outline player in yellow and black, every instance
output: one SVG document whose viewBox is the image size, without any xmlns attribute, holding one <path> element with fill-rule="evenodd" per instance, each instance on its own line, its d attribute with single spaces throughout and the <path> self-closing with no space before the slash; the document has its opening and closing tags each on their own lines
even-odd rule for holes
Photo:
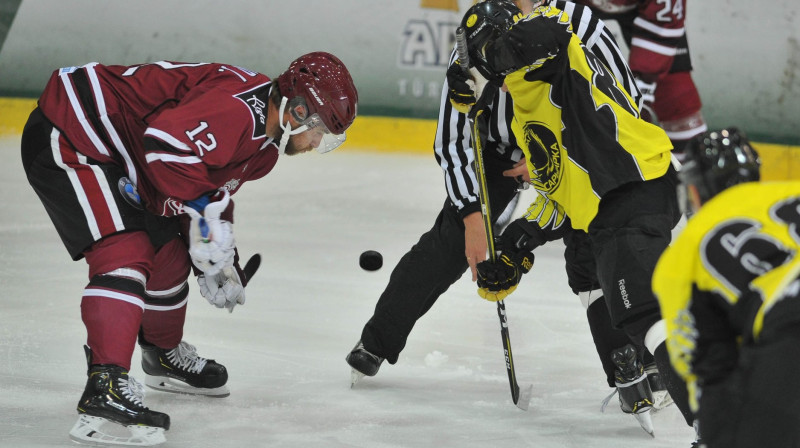
<svg viewBox="0 0 800 448">
<path fill-rule="evenodd" d="M 540 6 L 527 15 L 518 18 L 507 28 L 497 27 L 487 32 L 494 22 L 483 13 L 479 3 L 468 10 L 461 23 L 466 32 L 470 65 L 491 83 L 504 86 L 514 102 L 513 132 L 527 159 L 527 174 L 540 194 L 560 207 L 572 228 L 587 231 L 591 241 L 599 281 L 614 325 L 623 329 L 636 347 L 645 347 L 654 357 L 671 395 L 690 426 L 694 419 L 687 402 L 685 385 L 671 368 L 665 344 L 666 330 L 650 282 L 657 260 L 670 241 L 672 229 L 680 217 L 676 194 L 677 178 L 670 162 L 672 145 L 662 129 L 643 120 L 635 103 L 607 67 L 589 52 L 573 32 L 567 13 L 554 7 Z M 514 289 L 522 273 L 528 270 L 519 264 L 532 249 L 553 239 L 547 230 L 531 221 L 525 229 L 506 229 L 498 246 L 503 252 L 496 262 L 487 261 L 478 265 L 479 295 L 489 299 L 501 299 Z M 636 385 L 630 382 L 631 388 L 619 388 L 624 411 L 626 396 Z M 639 403 L 633 402 L 626 408 L 634 414 Z M 624 362 L 629 353 L 620 353 L 620 361 Z"/>
<path fill-rule="evenodd" d="M 691 141 L 687 148 L 687 160 L 679 175 L 688 200 L 696 212 L 673 244 L 661 257 L 653 277 L 653 288 L 659 300 L 668 331 L 668 347 L 673 366 L 689 385 L 691 406 L 696 410 L 704 443 L 710 448 L 765 447 L 800 447 L 800 278 L 800 182 L 751 182 L 759 179 L 759 157 L 742 134 L 735 129 L 704 134 Z"/>
</svg>

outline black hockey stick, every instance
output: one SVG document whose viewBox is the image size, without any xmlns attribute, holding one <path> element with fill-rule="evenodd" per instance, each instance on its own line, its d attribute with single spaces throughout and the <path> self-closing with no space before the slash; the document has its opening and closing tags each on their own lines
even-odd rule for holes
<svg viewBox="0 0 800 448">
<path fill-rule="evenodd" d="M 479 185 L 479 194 L 482 216 L 485 229 L 490 260 L 494 262 L 496 258 L 488 190 L 486 179 L 481 138 L 481 125 L 485 123 L 481 116 L 486 107 L 493 99 L 496 88 L 490 86 L 482 92 L 475 92 L 479 97 L 467 116 L 470 126 L 471 137 L 474 154 L 474 168 Z M 532 384 L 523 391 L 519 387 L 516 377 L 505 306 L 503 300 L 498 300 L 497 305 L 497 310 L 501 325 L 501 334 L 513 404 L 524 411 L 528 409 L 532 391 Z M 465 32 L 461 26 L 456 29 L 456 49 L 459 64 L 465 72 L 469 73 L 469 62 Z"/>
<path fill-rule="evenodd" d="M 260 254 L 257 253 L 251 257 L 247 262 L 242 270 L 245 275 L 247 283 L 249 282 L 260 266 L 261 258 Z"/>
</svg>

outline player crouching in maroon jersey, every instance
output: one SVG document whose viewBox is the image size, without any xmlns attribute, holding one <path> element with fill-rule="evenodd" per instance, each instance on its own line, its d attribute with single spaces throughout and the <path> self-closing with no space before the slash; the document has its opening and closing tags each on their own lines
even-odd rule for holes
<svg viewBox="0 0 800 448">
<path fill-rule="evenodd" d="M 325 153 L 340 145 L 356 116 L 357 92 L 347 68 L 336 56 L 318 51 L 299 57 L 276 79 L 232 65 L 215 63 L 180 63 L 163 61 L 133 66 L 92 64 L 55 70 L 22 134 L 22 159 L 27 178 L 40 198 L 73 260 L 84 258 L 89 266 L 89 281 L 81 298 L 81 316 L 87 331 L 88 381 L 77 407 L 80 418 L 69 434 L 75 441 L 99 444 L 150 446 L 164 442 L 170 420 L 167 414 L 150 410 L 143 403 L 144 388 L 128 374 L 137 339 L 141 346 L 147 385 L 160 390 L 222 397 L 228 395 L 226 367 L 198 355 L 194 347 L 182 340 L 191 270 L 196 273 L 201 294 L 214 306 L 232 311 L 237 304 L 244 304 L 249 272 L 240 269 L 233 231 L 233 196 L 244 182 L 261 178 L 272 170 L 280 154 L 296 155 L 314 149 Z M 130 430 L 120 436 L 118 424 Z"/>
</svg>

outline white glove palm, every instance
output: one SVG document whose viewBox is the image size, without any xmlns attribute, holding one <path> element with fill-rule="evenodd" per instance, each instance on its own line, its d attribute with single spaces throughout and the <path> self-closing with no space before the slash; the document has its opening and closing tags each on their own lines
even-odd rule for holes
<svg viewBox="0 0 800 448">
<path fill-rule="evenodd" d="M 225 189 L 223 198 L 219 201 L 208 204 L 202 214 L 187 206 L 186 211 L 191 218 L 189 241 L 189 251 L 192 261 L 197 268 L 203 271 L 204 275 L 208 277 L 214 276 L 224 269 L 233 266 L 235 251 L 235 242 L 231 223 L 220 218 L 221 214 L 227 207 L 230 201 L 230 195 Z"/>
<path fill-rule="evenodd" d="M 219 308 L 227 308 L 231 313 L 236 305 L 245 303 L 245 290 L 240 277 L 237 271 L 234 267 L 226 267 L 220 272 L 212 276 L 202 275 L 197 277 L 201 295 L 207 299 L 211 304 Z"/>
</svg>

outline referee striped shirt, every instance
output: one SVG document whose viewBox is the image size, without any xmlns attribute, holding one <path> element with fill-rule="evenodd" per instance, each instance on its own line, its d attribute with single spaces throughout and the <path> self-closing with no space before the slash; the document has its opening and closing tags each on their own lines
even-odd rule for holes
<svg viewBox="0 0 800 448">
<path fill-rule="evenodd" d="M 473 166 L 474 154 L 471 144 L 469 124 L 466 116 L 453 108 L 448 99 L 449 87 L 445 79 L 442 94 L 434 146 L 436 159 L 444 173 L 446 190 L 449 198 L 463 216 L 480 210 L 478 183 Z M 586 47 L 604 63 L 627 90 L 638 106 L 641 106 L 641 93 L 637 87 L 632 73 L 615 39 L 602 20 L 595 17 L 589 7 L 562 0 L 549 0 L 548 5 L 565 11 L 570 18 L 574 33 L 579 37 Z M 523 158 L 523 152 L 517 145 L 511 129 L 511 124 L 513 117 L 513 105 L 510 95 L 500 91 L 492 104 L 488 106 L 488 135 L 484 136 L 485 156 L 505 161 L 510 165 Z M 450 60 L 450 64 L 454 63 L 456 56 L 454 51 Z"/>
</svg>

